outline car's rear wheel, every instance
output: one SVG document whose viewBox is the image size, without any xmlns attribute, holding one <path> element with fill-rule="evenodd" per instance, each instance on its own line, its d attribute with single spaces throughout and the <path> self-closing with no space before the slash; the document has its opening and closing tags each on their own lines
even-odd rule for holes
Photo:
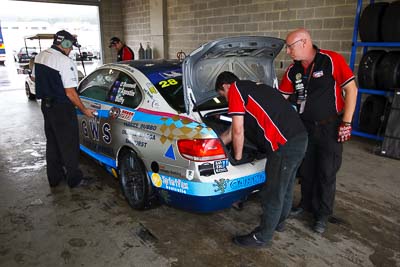
<svg viewBox="0 0 400 267">
<path fill-rule="evenodd" d="M 25 87 L 26 95 L 29 100 L 35 100 L 36 96 L 35 95 L 31 93 L 30 88 L 28 83 L 25 83 Z"/>
<path fill-rule="evenodd" d="M 128 202 L 130 206 L 136 209 L 143 209 L 149 206 L 149 181 L 148 181 L 143 162 L 137 157 L 136 153 L 130 150 L 123 153 L 120 159 L 120 182 L 123 193 Z"/>
</svg>

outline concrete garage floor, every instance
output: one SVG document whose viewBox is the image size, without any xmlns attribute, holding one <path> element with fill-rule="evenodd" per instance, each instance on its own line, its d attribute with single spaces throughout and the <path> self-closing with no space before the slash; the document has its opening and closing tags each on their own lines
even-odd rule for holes
<svg viewBox="0 0 400 267">
<path fill-rule="evenodd" d="M 287 232 L 276 233 L 272 248 L 259 250 L 238 248 L 231 243 L 231 236 L 237 233 L 246 233 L 255 227 L 261 211 L 256 196 L 252 196 L 242 211 L 230 209 L 210 214 L 194 214 L 164 206 L 141 212 L 131 209 L 122 197 L 116 180 L 87 157 L 82 157 L 81 161 L 84 174 L 96 180 L 87 187 L 70 189 L 64 184 L 54 189 L 49 189 L 45 172 L 45 140 L 39 102 L 27 100 L 23 88 L 23 77 L 12 74 L 6 67 L 0 67 L 0 250 L 0 266 L 201 266 L 400 266 L 400 161 L 377 156 L 371 153 L 376 144 L 367 140 L 355 138 L 345 145 L 345 149 L 342 168 L 338 176 L 335 215 L 344 221 L 339 224 L 330 224 L 327 232 L 321 236 L 311 231 L 309 217 L 288 220 Z M 299 199 L 299 185 L 295 195 Z"/>
</svg>

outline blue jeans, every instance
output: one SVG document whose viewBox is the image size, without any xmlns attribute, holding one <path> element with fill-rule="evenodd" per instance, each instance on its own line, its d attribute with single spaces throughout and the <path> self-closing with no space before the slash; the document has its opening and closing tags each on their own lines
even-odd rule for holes
<svg viewBox="0 0 400 267">
<path fill-rule="evenodd" d="M 288 140 L 286 144 L 273 153 L 267 156 L 267 161 L 265 169 L 267 177 L 267 181 L 260 193 L 263 212 L 260 226 L 260 230 L 256 235 L 266 242 L 272 240 L 273 234 L 277 225 L 285 220 L 288 216 L 292 207 L 293 191 L 297 170 L 301 163 L 306 151 L 308 140 L 307 133 L 303 132 Z"/>
</svg>

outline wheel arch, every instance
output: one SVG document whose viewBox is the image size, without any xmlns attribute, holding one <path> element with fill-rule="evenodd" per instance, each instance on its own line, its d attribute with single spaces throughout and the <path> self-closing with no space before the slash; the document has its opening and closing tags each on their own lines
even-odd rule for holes
<svg viewBox="0 0 400 267">
<path fill-rule="evenodd" d="M 121 147 L 117 153 L 116 161 L 116 165 L 118 169 L 120 168 L 120 164 L 122 156 L 126 153 L 131 152 L 133 152 L 137 158 L 141 161 L 146 175 L 146 179 L 148 180 L 149 188 L 149 195 L 151 195 L 154 193 L 154 189 L 150 178 L 147 172 L 147 168 L 139 153 L 137 152 L 135 148 L 130 146 L 125 145 Z"/>
</svg>

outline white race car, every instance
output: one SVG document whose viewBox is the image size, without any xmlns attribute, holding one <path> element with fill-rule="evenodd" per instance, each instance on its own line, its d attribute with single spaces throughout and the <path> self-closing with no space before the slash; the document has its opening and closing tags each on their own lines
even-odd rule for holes
<svg viewBox="0 0 400 267">
<path fill-rule="evenodd" d="M 277 80 L 274 68 L 274 59 L 283 47 L 284 41 L 276 38 L 252 36 L 226 38 L 207 43 L 190 54 L 183 62 L 162 60 L 136 60 L 104 65 L 93 72 L 81 81 L 78 90 L 82 102 L 87 106 L 98 110 L 98 116 L 94 119 L 89 118 L 78 112 L 81 150 L 88 154 L 102 164 L 113 174 L 120 179 L 122 190 L 130 205 L 135 208 L 144 209 L 156 197 L 168 204 L 181 208 L 198 212 L 207 212 L 230 207 L 232 203 L 245 197 L 262 186 L 266 180 L 265 171 L 265 155 L 247 141 L 244 150 L 244 160 L 238 164 L 232 160 L 230 148 L 221 142 L 218 135 L 230 126 L 231 118 L 227 116 L 227 104 L 225 99 L 218 97 L 214 88 L 217 75 L 223 71 L 233 71 L 239 78 L 260 81 L 276 88 Z"/>
</svg>

